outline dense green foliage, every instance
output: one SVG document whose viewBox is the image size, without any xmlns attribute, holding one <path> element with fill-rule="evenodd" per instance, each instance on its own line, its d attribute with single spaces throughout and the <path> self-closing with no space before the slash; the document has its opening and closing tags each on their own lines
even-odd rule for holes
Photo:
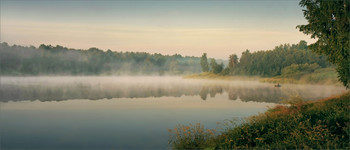
<svg viewBox="0 0 350 150">
<path fill-rule="evenodd" d="M 50 45 L 42 45 L 38 48 L 32 47 L 26 47 L 14 45 L 10 46 L 6 43 L 1 43 L 0 48 L 0 75 L 52 75 L 50 74 L 58 75 L 98 75 L 102 74 L 107 75 L 112 75 L 129 74 L 133 75 L 138 74 L 153 74 L 157 75 L 170 74 L 187 74 L 200 72 L 199 57 L 186 57 L 176 54 L 171 56 L 158 54 L 150 54 L 143 52 L 112 52 L 111 50 L 103 51 L 97 48 L 92 48 L 85 50 L 69 49 L 58 45 L 54 47 Z"/>
<path fill-rule="evenodd" d="M 328 55 L 328 60 L 336 65 L 336 69 L 338 73 L 339 79 L 346 87 L 350 88 L 350 21 L 350 0 L 301 0 L 300 5 L 305 8 L 304 12 L 304 16 L 309 23 L 306 25 L 300 25 L 296 27 L 300 29 L 300 31 L 308 35 L 311 35 L 312 38 L 318 38 L 317 42 L 309 46 L 312 50 L 320 54 Z"/>
<path fill-rule="evenodd" d="M 202 58 L 201 56 L 200 62 L 202 69 L 203 72 L 208 72 L 209 70 L 209 65 L 207 59 L 207 54 L 205 53 L 203 53 Z"/>
<path fill-rule="evenodd" d="M 273 50 L 263 51 L 259 51 L 251 53 L 247 50 L 242 53 L 239 64 L 239 74 L 250 75 L 273 76 L 281 75 L 282 69 L 289 66 L 293 64 L 304 64 L 306 63 L 311 64 L 315 63 L 322 67 L 326 67 L 328 65 L 325 57 L 315 54 L 306 48 L 306 41 L 302 41 L 297 44 L 292 45 L 286 44 L 278 46 Z"/>
<path fill-rule="evenodd" d="M 293 104 L 289 107 L 285 106 L 278 106 L 261 115 L 248 118 L 246 122 L 237 126 L 229 127 L 220 133 L 215 133 L 218 135 L 212 135 L 213 130 L 207 130 L 203 127 L 197 128 L 182 126 L 182 132 L 172 132 L 170 140 L 170 145 L 175 149 L 200 149 L 204 148 L 213 149 L 350 149 L 349 141 L 350 129 L 350 100 L 350 92 L 342 96 L 321 100 L 316 102 L 300 103 Z M 202 134 L 197 136 L 192 134 L 183 134 L 189 131 Z M 195 139 L 186 143 L 184 139 Z M 198 137 L 206 137 L 204 138 L 196 138 Z"/>
<path fill-rule="evenodd" d="M 229 56 L 229 64 L 225 69 L 221 69 L 223 72 L 213 71 L 213 72 L 218 74 L 219 72 L 223 75 L 238 75 L 261 76 L 265 76 L 269 77 L 281 75 L 283 69 L 287 67 L 292 65 L 313 64 L 317 65 L 323 68 L 330 66 L 330 65 L 327 61 L 325 56 L 321 56 L 314 53 L 311 50 L 307 49 L 307 44 L 305 41 L 301 41 L 297 44 L 291 44 L 293 45 L 287 44 L 276 46 L 273 50 L 261 51 L 253 52 L 253 53 L 248 50 L 243 52 L 238 62 L 238 57 L 234 54 Z M 212 67 L 216 65 L 211 65 L 211 69 L 214 70 Z"/>
<path fill-rule="evenodd" d="M 211 59 L 210 63 L 210 67 L 211 67 L 213 73 L 220 73 L 223 69 L 224 66 L 223 63 L 218 64 L 215 59 Z"/>
<path fill-rule="evenodd" d="M 282 76 L 285 77 L 292 77 L 296 78 L 300 77 L 305 74 L 308 74 L 313 72 L 320 67 L 319 66 L 319 65 L 315 63 L 314 64 L 310 64 L 306 63 L 307 64 L 293 64 L 289 66 L 282 69 Z"/>
</svg>

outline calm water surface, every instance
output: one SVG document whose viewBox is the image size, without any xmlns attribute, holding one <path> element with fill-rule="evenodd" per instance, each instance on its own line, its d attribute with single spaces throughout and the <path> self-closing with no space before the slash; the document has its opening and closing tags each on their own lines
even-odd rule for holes
<svg viewBox="0 0 350 150">
<path fill-rule="evenodd" d="M 308 100 L 319 99 L 344 92 L 346 88 L 334 86 L 300 85 L 284 85 L 280 88 L 275 88 L 272 84 L 260 83 L 256 81 L 215 81 L 183 79 L 179 77 L 0 77 L 0 123 L 1 149 L 161 149 L 168 148 L 167 143 L 169 134 L 166 129 L 174 128 L 177 124 L 202 123 L 208 128 L 216 128 L 218 122 L 234 118 L 241 118 L 261 113 L 274 106 L 282 101 L 295 96 Z"/>
</svg>

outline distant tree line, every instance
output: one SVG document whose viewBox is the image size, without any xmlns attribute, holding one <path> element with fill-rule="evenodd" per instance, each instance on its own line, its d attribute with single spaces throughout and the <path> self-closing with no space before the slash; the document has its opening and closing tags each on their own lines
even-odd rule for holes
<svg viewBox="0 0 350 150">
<path fill-rule="evenodd" d="M 301 41 L 297 44 L 286 44 L 277 46 L 272 50 L 252 52 L 248 50 L 244 51 L 239 60 L 237 55 L 235 54 L 229 56 L 229 63 L 225 68 L 223 64 L 217 64 L 215 60 L 211 58 L 210 65 L 210 69 L 203 68 L 203 64 L 207 64 L 209 62 L 205 62 L 207 56 L 205 54 L 201 57 L 202 71 L 205 72 L 212 72 L 216 74 L 227 75 L 243 75 L 264 76 L 268 77 L 282 75 L 283 72 L 290 74 L 294 71 L 294 72 L 303 71 L 309 71 L 309 72 L 318 68 L 324 68 L 332 65 L 328 62 L 326 57 L 314 53 L 307 48 L 307 41 Z"/>
<path fill-rule="evenodd" d="M 16 45 L 10 46 L 6 43 L 1 43 L 0 48 L 0 75 L 48 75 L 52 74 L 59 75 L 120 75 L 124 74 L 131 75 L 143 74 L 154 75 L 161 75 L 168 74 L 172 75 L 179 74 L 184 74 L 199 73 L 201 68 L 199 62 L 200 58 L 196 57 L 182 56 L 178 54 L 171 55 L 151 54 L 143 52 L 115 52 L 110 50 L 104 51 L 97 48 L 91 48 L 87 50 L 75 49 L 70 49 L 59 45 L 55 46 L 42 44 L 37 48 L 33 46 L 27 47 Z"/>
</svg>

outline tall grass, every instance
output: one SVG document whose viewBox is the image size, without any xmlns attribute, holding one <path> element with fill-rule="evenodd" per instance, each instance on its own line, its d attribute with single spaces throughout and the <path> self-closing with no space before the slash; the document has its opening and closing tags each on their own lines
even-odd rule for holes
<svg viewBox="0 0 350 150">
<path fill-rule="evenodd" d="M 245 122 L 238 126 L 234 126 L 212 136 L 210 130 L 201 130 L 195 134 L 183 134 L 186 132 L 180 132 L 172 133 L 172 137 L 176 137 L 169 141 L 170 145 L 175 149 L 349 149 L 350 147 L 349 141 L 350 129 L 350 92 L 341 96 L 320 100 L 313 102 L 302 102 L 290 105 L 291 106 L 278 106 L 262 114 L 248 118 Z M 189 126 L 186 130 L 193 130 L 204 129 L 203 125 L 199 127 Z M 201 139 L 200 142 L 192 142 L 188 139 Z M 198 138 L 200 137 L 207 137 L 205 138 Z"/>
<path fill-rule="evenodd" d="M 199 123 L 195 124 L 191 124 L 187 126 L 185 125 L 178 125 L 173 129 L 169 129 L 170 137 L 169 142 L 174 150 L 175 149 L 203 149 L 213 144 L 208 141 L 212 141 L 215 136 L 216 130 L 212 129 L 205 129 L 204 126 Z"/>
</svg>

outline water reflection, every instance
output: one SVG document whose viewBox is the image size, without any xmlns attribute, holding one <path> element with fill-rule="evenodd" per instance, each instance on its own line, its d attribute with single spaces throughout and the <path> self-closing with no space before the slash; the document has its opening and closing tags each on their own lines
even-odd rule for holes
<svg viewBox="0 0 350 150">
<path fill-rule="evenodd" d="M 291 96 L 296 95 L 304 95 L 303 98 L 306 99 L 315 99 L 319 97 L 319 95 L 312 95 L 306 96 L 308 95 L 302 91 L 304 90 L 300 89 L 294 89 L 293 93 L 292 90 L 288 89 L 285 90 L 280 88 L 260 87 L 253 87 L 247 88 L 227 86 L 203 86 L 200 92 L 200 97 L 204 100 L 206 100 L 208 93 L 211 97 L 215 97 L 216 94 L 220 94 L 227 93 L 229 101 L 230 100 L 237 100 L 239 99 L 246 102 L 250 101 L 261 102 L 271 102 L 276 103 L 288 98 Z"/>
<path fill-rule="evenodd" d="M 346 89 L 341 87 L 329 86 L 297 85 L 284 85 L 280 88 L 275 88 L 273 84 L 260 83 L 256 81 L 223 81 L 189 80 L 178 77 L 23 77 L 0 77 L 0 114 L 1 140 L 0 149 L 167 149 L 168 129 L 173 127 L 177 124 L 202 123 L 208 128 L 217 128 L 217 122 L 232 118 L 242 118 L 264 112 L 282 99 L 291 95 L 299 95 L 305 98 L 314 99 L 340 93 Z M 272 103 L 259 103 L 261 102 L 274 102 Z"/>
<path fill-rule="evenodd" d="M 213 98 L 218 94 L 223 95 L 227 95 L 227 99 L 231 100 L 235 100 L 239 99 L 246 102 L 250 101 L 261 102 L 278 102 L 291 96 L 298 95 L 305 99 L 317 99 L 340 93 L 346 89 L 334 86 L 297 85 L 285 85 L 280 88 L 273 87 L 273 84 L 266 84 L 255 81 L 215 81 L 194 80 L 182 79 L 178 77 L 28 77 L 24 78 L 16 77 L 2 77 L 0 85 L 0 102 L 32 100 L 49 101 L 57 101 L 73 99 L 88 99 L 92 100 L 118 98 L 135 98 L 162 97 L 199 96 L 203 101 L 209 98 Z"/>
</svg>

